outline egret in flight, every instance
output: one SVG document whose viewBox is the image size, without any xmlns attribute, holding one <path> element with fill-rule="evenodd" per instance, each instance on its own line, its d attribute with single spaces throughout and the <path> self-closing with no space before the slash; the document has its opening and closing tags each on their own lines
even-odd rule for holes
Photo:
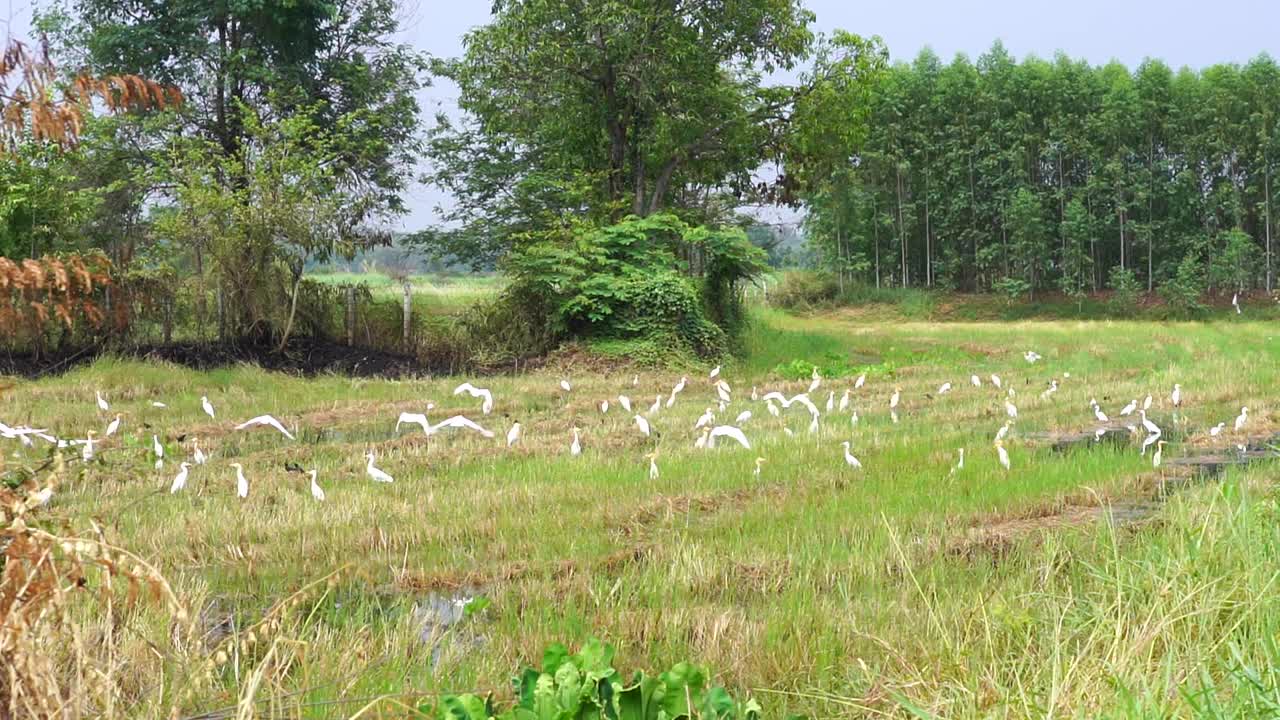
<svg viewBox="0 0 1280 720">
<path fill-rule="evenodd" d="M 714 447 L 716 437 L 727 437 L 738 442 L 744 449 L 750 449 L 751 445 L 745 435 L 739 427 L 727 426 L 717 426 L 711 429 L 708 438 L 708 447 Z"/>
<path fill-rule="evenodd" d="M 398 433 L 402 424 L 416 424 L 422 427 L 424 433 L 430 434 L 430 424 L 426 414 L 418 413 L 401 412 L 396 422 L 395 431 Z"/>
<path fill-rule="evenodd" d="M 276 419 L 270 415 L 262 415 L 244 422 L 236 426 L 234 430 L 242 430 L 250 427 L 262 425 L 271 427 L 277 430 L 290 440 L 297 439 Z"/>
<path fill-rule="evenodd" d="M 430 427 L 426 434 L 433 435 L 444 429 L 465 429 L 474 431 L 486 438 L 494 438 L 495 434 L 472 421 L 464 416 L 456 415 Z"/>
<path fill-rule="evenodd" d="M 482 414 L 487 415 L 492 412 L 494 404 L 493 396 L 490 390 L 477 387 L 468 382 L 465 382 L 454 388 L 453 395 L 456 396 L 465 392 L 474 398 L 482 398 Z"/>
</svg>

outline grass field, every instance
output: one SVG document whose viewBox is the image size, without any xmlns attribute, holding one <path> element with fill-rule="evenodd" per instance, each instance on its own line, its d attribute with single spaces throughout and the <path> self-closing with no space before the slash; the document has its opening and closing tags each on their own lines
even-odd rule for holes
<svg viewBox="0 0 1280 720">
<path fill-rule="evenodd" d="M 1238 717 L 1273 712 L 1280 702 L 1280 526 L 1274 462 L 1228 473 L 1219 484 L 1186 483 L 1168 463 L 1180 454 L 1270 437 L 1279 424 L 1280 332 L 1274 323 L 1245 320 L 1199 324 L 1047 322 L 935 324 L 757 311 L 745 357 L 723 368 L 735 396 L 721 423 L 750 408 L 751 451 L 724 441 L 713 451 L 694 450 L 694 422 L 716 398 L 702 367 L 675 405 L 650 417 L 661 439 L 646 439 L 616 403 L 623 392 L 643 411 L 680 379 L 678 375 L 584 364 L 480 381 L 496 396 L 495 414 L 481 419 L 478 400 L 449 395 L 460 377 L 397 382 L 275 376 L 248 367 L 201 373 L 171 367 L 104 361 L 60 378 L 20 384 L 0 396 L 0 419 L 79 437 L 111 419 L 93 405 L 97 389 L 124 415 L 121 431 L 81 473 L 77 463 L 45 512 L 78 528 L 97 521 L 111 539 L 157 565 L 193 609 L 203 630 L 249 627 L 280 600 L 343 567 L 345 571 L 306 593 L 264 650 L 232 656 L 211 681 L 180 697 L 193 665 L 156 652 L 172 630 L 163 613 L 141 612 L 115 631 L 123 702 L 154 718 L 222 708 L 274 716 L 399 716 L 437 692 L 479 691 L 509 697 L 508 677 L 556 640 L 575 646 L 593 635 L 615 645 L 622 670 L 661 670 L 682 659 L 707 664 L 735 695 L 755 695 L 770 717 L 799 712 L 814 717 Z M 1056 453 L 1036 433 L 1093 429 L 1092 397 L 1110 414 L 1149 393 L 1156 396 L 1151 414 L 1170 440 L 1158 471 L 1133 447 L 1100 444 Z M 846 368 L 850 376 L 826 379 L 814 398 L 820 407 L 868 368 L 867 386 L 852 395 L 861 421 L 826 413 L 815 435 L 802 408 L 773 419 L 750 390 L 802 393 L 808 380 L 781 380 L 773 370 L 798 360 Z M 392 430 L 400 411 L 421 412 L 431 400 L 433 421 L 462 412 L 497 432 L 498 438 Z M 422 638 L 427 607 L 465 595 L 484 597 L 488 607 L 428 642 Z M 1005 420 L 1004 396 L 989 384 L 993 372 L 1017 390 L 1018 421 L 1006 441 L 1012 469 L 1000 468 L 991 439 Z M 177 496 L 166 489 L 196 438 L 212 458 Z M 298 431 L 295 443 L 268 429 L 232 432 L 235 421 L 270 412 Z M 284 471 L 286 461 L 317 469 L 328 500 L 312 501 L 305 476 Z M 373 484 L 365 475 L 363 453 L 371 448 L 395 484 Z M 152 432 L 166 439 L 168 462 L 157 472 L 148 453 Z M 241 462 L 252 486 L 247 501 L 237 500 L 232 462 Z M 501 440 L 513 419 L 523 423 L 524 440 L 509 451 Z M 1187 398 L 1176 423 L 1167 397 L 1175 381 Z M 864 469 L 845 466 L 840 441 L 849 440 Z M 583 455 L 568 453 L 574 424 L 583 430 Z M 19 450 L 7 466 L 36 464 L 39 453 Z M 887 402 L 901 387 L 900 423 L 891 422 Z M 1106 505 L 1139 522 L 1103 523 Z M 1242 433 L 1230 429 L 1243 404 L 1252 418 Z M 656 449 L 660 478 L 648 480 L 646 454 Z M 215 422 L 200 412 L 202 394 L 218 408 Z M 950 474 L 960 447 L 968 449 L 964 470 Z M 1206 429 L 1225 420 L 1227 432 L 1211 438 Z M 1021 358 L 1027 349 L 1045 356 L 1034 365 Z M 1040 396 L 1052 378 L 1061 391 Z"/>
<path fill-rule="evenodd" d="M 432 274 L 428 275 L 412 275 L 409 279 L 413 287 L 415 310 L 420 309 L 432 314 L 453 315 L 478 302 L 493 297 L 503 288 L 504 280 L 498 275 L 450 275 Z M 307 276 L 319 282 L 335 285 L 364 285 L 376 299 L 400 299 L 402 295 L 401 283 L 382 273 L 327 272 Z"/>
</svg>

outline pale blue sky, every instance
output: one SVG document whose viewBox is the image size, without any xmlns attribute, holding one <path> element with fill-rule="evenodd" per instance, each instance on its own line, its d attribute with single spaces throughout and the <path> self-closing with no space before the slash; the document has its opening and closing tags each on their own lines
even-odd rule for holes
<svg viewBox="0 0 1280 720">
<path fill-rule="evenodd" d="M 1146 57 L 1158 57 L 1175 66 L 1201 67 L 1218 62 L 1244 62 L 1263 51 L 1280 54 L 1275 33 L 1280 24 L 1280 2 L 1266 0 L 995 0 L 962 2 L 957 0 L 893 0 L 874 2 L 839 0 L 807 0 L 807 6 L 816 13 L 819 31 L 841 28 L 865 35 L 881 35 L 895 60 L 910 58 L 928 44 L 946 61 L 959 51 L 976 58 L 998 38 L 1019 58 L 1031 53 L 1050 58 L 1057 49 L 1099 65 L 1115 58 L 1132 67 Z M 404 40 L 438 57 L 459 54 L 463 32 L 487 21 L 490 0 L 408 0 L 403 12 Z M 433 222 L 435 205 L 448 200 L 429 188 L 418 188 L 408 198 L 413 211 L 403 224 L 408 229 L 418 229 Z M 422 100 L 428 117 L 451 105 L 455 88 L 437 85 L 424 91 Z M 0 0 L 0 19 L 11 17 L 16 28 L 25 29 L 29 0 Z"/>
</svg>

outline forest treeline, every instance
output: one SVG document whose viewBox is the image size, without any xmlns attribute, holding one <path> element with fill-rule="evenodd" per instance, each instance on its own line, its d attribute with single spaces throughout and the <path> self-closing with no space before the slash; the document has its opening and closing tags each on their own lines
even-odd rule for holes
<svg viewBox="0 0 1280 720">
<path fill-rule="evenodd" d="M 1154 290 L 1168 285 L 1183 295 L 1206 289 L 1275 287 L 1273 185 L 1280 154 L 1280 67 L 1265 54 L 1244 65 L 1222 64 L 1199 70 L 1175 70 L 1160 60 L 1147 60 L 1132 70 L 1116 61 L 1099 67 L 1060 54 L 1049 60 L 1030 57 L 1018 63 L 999 42 L 974 62 L 962 55 L 946 64 L 927 49 L 910 62 L 887 67 L 876 83 L 864 145 L 805 195 L 810 213 L 805 227 L 824 264 L 843 280 L 885 286 L 941 287 L 970 291 L 999 290 L 1015 295 L 1049 289 L 1074 295 L 1118 284 Z"/>
</svg>

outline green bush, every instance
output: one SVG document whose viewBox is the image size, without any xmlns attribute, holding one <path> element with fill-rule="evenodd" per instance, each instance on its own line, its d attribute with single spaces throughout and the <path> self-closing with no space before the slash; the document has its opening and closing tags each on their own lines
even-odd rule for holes
<svg viewBox="0 0 1280 720">
<path fill-rule="evenodd" d="M 744 323 L 739 287 L 766 270 L 764 252 L 750 244 L 741 230 L 691 227 L 673 215 L 659 214 L 643 218 L 629 217 L 610 227 L 591 226 L 524 244 L 507 259 L 507 270 L 512 278 L 507 301 L 534 305 L 545 311 L 540 324 L 548 334 L 595 340 L 630 340 L 659 337 L 675 339 L 674 351 L 686 350 L 705 357 L 724 354 Z"/>
<path fill-rule="evenodd" d="M 769 297 L 771 304 L 785 309 L 804 310 L 831 304 L 839 297 L 839 288 L 835 278 L 830 275 L 811 272 L 789 272 L 784 275 L 781 283 L 771 293 Z"/>
<path fill-rule="evenodd" d="M 723 688 L 712 685 L 706 668 L 682 662 L 653 678 L 638 672 L 629 683 L 624 683 L 613 665 L 614 648 L 592 639 L 572 656 L 563 645 L 553 645 L 545 651 L 541 669 L 526 668 L 513 682 L 517 701 L 513 707 L 498 709 L 490 696 L 485 698 L 470 694 L 444 697 L 434 709 L 434 716 L 443 720 L 568 720 L 595 718 L 734 720 L 755 720 L 761 717 L 761 708 L 752 698 L 740 704 Z M 425 707 L 420 710 L 430 715 L 432 708 Z"/>
<path fill-rule="evenodd" d="M 1115 311 L 1131 311 L 1136 304 L 1141 287 L 1135 273 L 1130 269 L 1115 265 L 1109 272 L 1109 283 L 1113 291 L 1112 305 Z"/>
<path fill-rule="evenodd" d="M 1205 308 L 1200 299 L 1204 291 L 1204 281 L 1203 264 L 1198 254 L 1186 255 L 1179 264 L 1175 275 L 1162 285 L 1159 291 L 1173 313 L 1180 315 L 1190 315 L 1202 312 Z"/>
</svg>

